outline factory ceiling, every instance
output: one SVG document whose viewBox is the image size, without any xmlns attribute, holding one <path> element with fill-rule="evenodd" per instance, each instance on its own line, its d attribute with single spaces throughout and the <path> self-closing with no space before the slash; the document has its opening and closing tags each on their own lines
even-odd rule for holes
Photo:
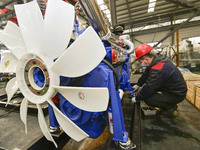
<svg viewBox="0 0 200 150">
<path fill-rule="evenodd" d="M 108 12 L 104 6 L 102 10 L 106 17 L 107 15 L 113 27 L 119 26 L 119 25 L 124 27 L 124 33 L 134 36 L 151 32 L 155 32 L 155 28 L 157 28 L 157 31 L 172 30 L 177 26 L 181 24 L 182 22 L 187 21 L 182 27 L 195 26 L 200 25 L 200 0 L 96 0 L 100 3 L 107 6 Z M 7 20 L 15 15 L 13 8 L 13 4 L 26 2 L 31 0 L 0 0 L 0 10 L 7 8 L 11 10 L 5 14 L 0 14 L 0 28 L 3 28 Z M 68 0 L 71 4 L 75 5 L 77 0 Z M 84 15 L 83 11 L 80 11 L 80 15 L 87 20 Z M 45 1 L 43 0 L 36 0 L 39 1 Z"/>
</svg>

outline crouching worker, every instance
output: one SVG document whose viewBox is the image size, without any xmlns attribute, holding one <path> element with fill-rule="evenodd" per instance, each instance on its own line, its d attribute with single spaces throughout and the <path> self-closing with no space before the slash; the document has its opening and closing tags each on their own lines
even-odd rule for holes
<svg viewBox="0 0 200 150">
<path fill-rule="evenodd" d="M 135 86 L 133 86 L 133 90 L 136 91 L 139 87 L 143 87 L 142 88 L 139 92 L 135 98 L 133 98 L 133 101 L 139 102 L 140 100 L 144 100 L 144 102 L 148 105 L 152 107 L 157 107 L 161 109 L 162 110 L 176 110 L 177 108 L 177 103 L 179 103 L 184 100 L 187 91 L 187 87 L 183 77 L 181 73 L 175 65 L 167 59 L 167 57 L 160 55 L 153 55 L 151 52 L 152 48 L 149 44 L 143 44 L 138 46 L 135 50 L 136 58 L 134 58 L 144 65 L 145 66 L 147 66 L 144 73 L 142 75 Z"/>
</svg>

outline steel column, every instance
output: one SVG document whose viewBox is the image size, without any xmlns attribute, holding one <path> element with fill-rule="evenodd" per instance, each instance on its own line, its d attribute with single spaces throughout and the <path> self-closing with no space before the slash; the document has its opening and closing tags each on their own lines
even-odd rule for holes
<svg viewBox="0 0 200 150">
<path fill-rule="evenodd" d="M 110 8 L 111 16 L 112 26 L 116 27 L 115 26 L 117 25 L 117 21 L 116 10 L 116 1 L 114 0 L 109 0 Z"/>
</svg>

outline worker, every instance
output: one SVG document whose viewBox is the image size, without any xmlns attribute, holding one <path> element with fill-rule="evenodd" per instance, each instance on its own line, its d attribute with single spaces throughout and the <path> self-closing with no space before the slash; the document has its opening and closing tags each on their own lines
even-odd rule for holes
<svg viewBox="0 0 200 150">
<path fill-rule="evenodd" d="M 150 106 L 159 108 L 162 110 L 169 110 L 173 111 L 177 109 L 177 104 L 184 100 L 185 96 L 186 96 L 187 88 L 186 84 L 182 75 L 178 68 L 166 57 L 162 55 L 156 55 L 152 53 L 152 48 L 150 45 L 146 44 L 140 44 L 135 50 L 136 57 L 135 59 L 137 60 L 146 67 L 145 71 L 139 79 L 136 85 L 133 86 L 133 91 L 137 91 L 140 87 L 142 87 L 137 96 L 132 99 L 132 101 L 137 102 L 144 100 L 145 103 Z"/>
</svg>

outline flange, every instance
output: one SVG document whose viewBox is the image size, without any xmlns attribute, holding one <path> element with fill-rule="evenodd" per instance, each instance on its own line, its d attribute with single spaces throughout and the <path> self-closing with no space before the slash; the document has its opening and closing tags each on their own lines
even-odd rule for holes
<svg viewBox="0 0 200 150">
<path fill-rule="evenodd" d="M 16 73 L 18 84 L 21 91 L 24 96 L 33 103 L 39 104 L 44 102 L 48 99 L 53 97 L 54 96 L 56 91 L 52 87 L 52 85 L 59 85 L 59 76 L 48 68 L 53 62 L 52 60 L 40 55 L 40 58 L 38 55 L 29 53 L 21 57 L 19 61 L 18 61 Z M 43 79 L 39 85 L 38 82 L 34 73 L 36 69 L 37 69 L 40 74 L 38 76 L 40 75 Z"/>
</svg>

